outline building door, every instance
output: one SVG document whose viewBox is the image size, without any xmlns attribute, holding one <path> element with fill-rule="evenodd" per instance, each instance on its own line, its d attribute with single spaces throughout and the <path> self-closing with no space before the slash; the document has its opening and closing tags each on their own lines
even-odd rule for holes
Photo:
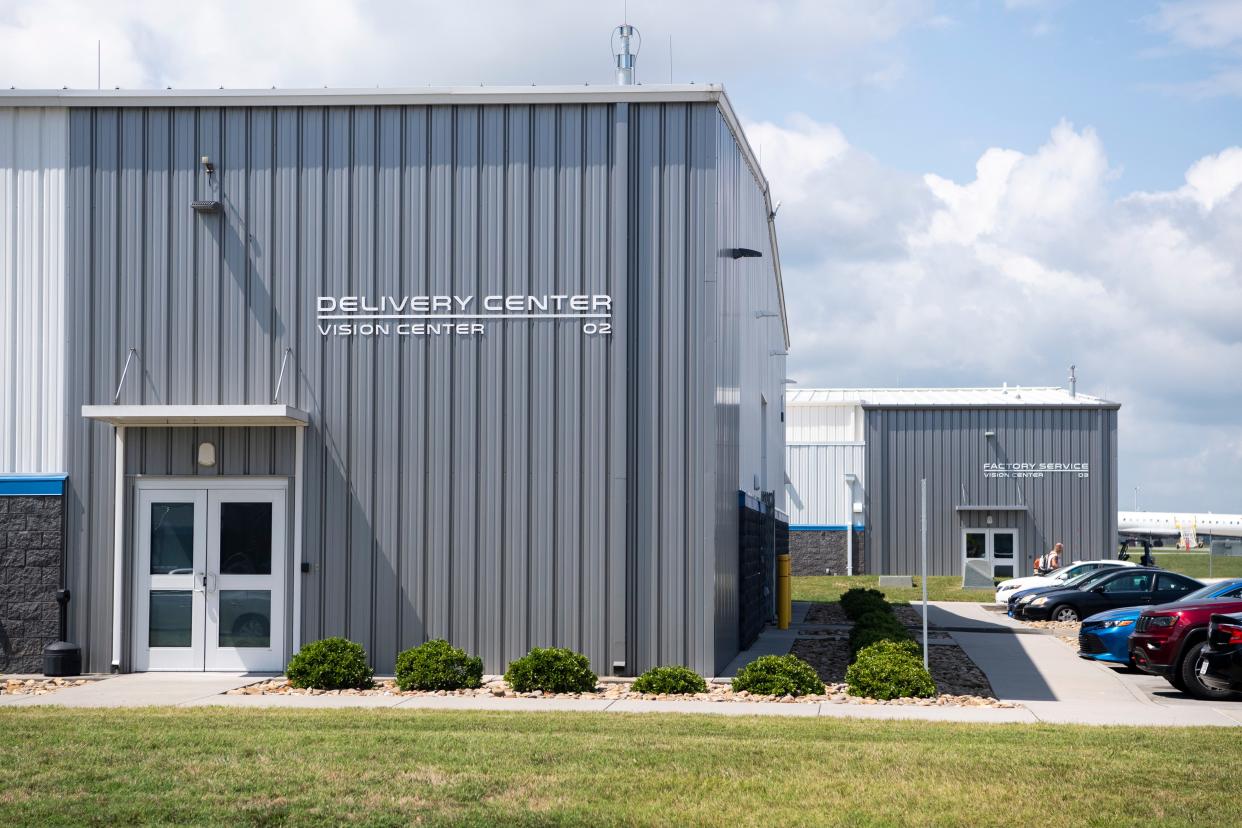
<svg viewBox="0 0 1242 828">
<path fill-rule="evenodd" d="M 1020 559 L 1018 555 L 1018 537 L 1016 529 L 968 528 L 963 530 L 963 545 L 964 567 L 976 567 L 983 566 L 995 578 L 1010 578 L 1018 575 L 1017 569 Z"/>
<path fill-rule="evenodd" d="M 285 486 L 282 480 L 215 480 L 210 488 L 202 488 L 202 482 L 163 481 L 140 481 L 137 491 L 136 550 L 136 593 L 133 634 L 136 670 L 216 670 L 279 671 L 284 667 L 285 593 Z"/>
</svg>

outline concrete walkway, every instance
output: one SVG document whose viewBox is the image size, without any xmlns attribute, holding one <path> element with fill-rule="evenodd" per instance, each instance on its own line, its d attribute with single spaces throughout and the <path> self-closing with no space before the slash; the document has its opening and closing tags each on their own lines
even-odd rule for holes
<svg viewBox="0 0 1242 828">
<path fill-rule="evenodd" d="M 1194 725 L 1242 726 L 1242 702 L 1209 702 L 1161 704 L 1148 694 L 1138 692 L 1107 666 L 1079 658 L 1073 649 L 1049 634 L 1027 634 L 1030 630 L 1007 616 L 990 612 L 980 605 L 954 602 L 937 602 L 929 606 L 929 622 L 955 630 L 950 634 L 990 680 L 998 699 L 1020 703 L 1040 722 L 1167 726 Z"/>
<path fill-rule="evenodd" d="M 812 602 L 792 602 L 791 624 L 788 630 L 779 630 L 773 625 L 765 626 L 758 638 L 748 649 L 739 653 L 720 675 L 721 679 L 736 677 L 737 671 L 758 658 L 769 655 L 785 655 L 789 653 L 812 605 Z"/>
<path fill-rule="evenodd" d="M 248 685 L 263 677 L 252 674 L 188 672 L 184 673 L 140 673 L 124 674 L 39 696 L 14 695 L 0 697 L 0 706 L 15 706 L 47 705 L 69 707 L 102 707 L 181 706 L 216 697 L 227 691 Z"/>
</svg>

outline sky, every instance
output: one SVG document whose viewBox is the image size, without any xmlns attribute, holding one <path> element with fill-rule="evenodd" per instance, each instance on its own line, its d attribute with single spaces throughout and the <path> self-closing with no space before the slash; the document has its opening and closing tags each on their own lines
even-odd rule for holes
<svg viewBox="0 0 1242 828">
<path fill-rule="evenodd" d="M 791 325 L 790 375 L 802 386 L 1065 385 L 1069 364 L 1077 364 L 1080 391 L 1120 401 L 1120 503 L 1155 510 L 1242 512 L 1242 7 L 1242 0 L 945 0 L 717 0 L 370 2 L 339 0 L 179 2 L 0 0 L 0 83 L 21 88 L 216 88 L 411 86 L 452 84 L 611 83 L 609 32 L 624 16 L 645 38 L 637 62 L 640 83 L 724 82 L 781 205 L 777 221 Z"/>
</svg>

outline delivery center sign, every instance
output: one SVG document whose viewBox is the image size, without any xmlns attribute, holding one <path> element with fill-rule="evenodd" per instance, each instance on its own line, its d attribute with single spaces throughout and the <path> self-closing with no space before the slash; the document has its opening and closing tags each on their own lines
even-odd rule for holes
<svg viewBox="0 0 1242 828">
<path fill-rule="evenodd" d="M 612 298 L 605 294 L 546 294 L 542 295 L 491 295 L 487 296 L 429 295 L 369 297 L 361 295 L 317 296 L 317 323 L 321 336 L 469 336 L 484 334 L 490 324 L 508 322 L 567 321 L 580 323 L 583 334 L 606 335 L 611 334 Z"/>
</svg>

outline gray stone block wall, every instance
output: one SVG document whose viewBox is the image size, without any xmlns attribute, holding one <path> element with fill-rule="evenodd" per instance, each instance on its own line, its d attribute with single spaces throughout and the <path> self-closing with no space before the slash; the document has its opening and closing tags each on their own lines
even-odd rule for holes
<svg viewBox="0 0 1242 828">
<path fill-rule="evenodd" d="M 0 673 L 42 673 L 42 649 L 59 638 L 59 607 L 54 598 L 60 585 L 63 538 L 63 498 L 59 496 L 0 496 Z"/>
<path fill-rule="evenodd" d="M 789 539 L 792 575 L 845 575 L 847 571 L 847 534 L 845 530 L 795 530 L 790 532 Z M 863 551 L 864 547 L 865 532 L 855 532 L 853 538 L 853 552 L 854 574 L 865 574 Z"/>
</svg>

